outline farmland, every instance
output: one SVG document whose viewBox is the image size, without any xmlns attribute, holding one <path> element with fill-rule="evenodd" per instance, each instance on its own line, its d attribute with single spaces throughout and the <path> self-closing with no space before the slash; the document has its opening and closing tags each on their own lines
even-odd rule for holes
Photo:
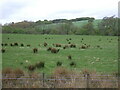
<svg viewBox="0 0 120 90">
<path fill-rule="evenodd" d="M 62 62 L 62 66 L 72 70 L 74 69 L 78 71 L 83 70 L 81 69 L 87 68 L 91 70 L 95 70 L 98 72 L 103 72 L 108 73 L 117 72 L 118 67 L 117 69 L 118 62 L 117 64 L 118 52 L 118 37 L 112 36 L 87 36 L 83 35 L 79 36 L 71 35 L 35 35 L 17 34 L 3 34 L 2 37 L 2 42 L 3 44 L 7 42 L 8 46 L 3 46 L 4 49 L 5 47 L 6 52 L 2 54 L 2 62 L 3 68 L 9 67 L 16 68 L 20 68 L 26 71 L 28 70 L 24 67 L 26 66 L 34 64 L 40 61 L 45 62 L 45 67 L 40 69 L 36 69 L 35 72 L 44 72 L 50 74 L 51 74 L 53 70 L 57 67 L 55 63 L 59 61 Z M 52 53 L 47 51 L 48 46 L 49 47 L 53 47 L 55 46 L 51 45 L 54 43 L 58 43 L 62 45 L 62 47 L 56 47 L 55 48 L 61 49 L 60 50 L 58 53 Z M 72 42 L 71 43 L 76 45 L 76 48 L 69 48 L 63 49 L 63 46 L 68 44 L 68 42 Z M 79 48 L 84 44 L 90 45 L 90 47 L 86 49 Z M 14 43 L 17 42 L 18 44 L 18 46 L 14 46 L 12 47 L 11 48 L 10 43 Z M 38 48 L 38 53 L 33 53 L 32 49 L 34 48 Z M 71 67 L 70 64 L 72 61 L 76 63 L 76 65 L 75 67 Z M 44 48 L 44 43 L 45 41 L 48 45 L 45 47 Z M 69 61 L 68 56 L 71 55 L 72 59 L 70 60 Z M 25 47 L 21 47 L 20 44 L 23 43 Z M 68 39 L 71 38 L 71 40 L 69 41 L 65 40 Z M 27 47 L 28 43 L 30 46 L 31 47 Z M 22 66 L 21 64 L 22 62 Z"/>
</svg>

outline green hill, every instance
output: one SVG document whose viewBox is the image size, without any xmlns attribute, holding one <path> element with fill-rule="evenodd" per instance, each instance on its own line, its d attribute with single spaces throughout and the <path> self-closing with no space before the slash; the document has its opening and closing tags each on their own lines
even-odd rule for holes
<svg viewBox="0 0 120 90">
<path fill-rule="evenodd" d="M 82 21 L 73 22 L 73 24 L 76 26 L 81 27 L 86 24 L 87 24 L 88 21 L 86 20 Z M 101 21 L 101 19 L 97 19 L 93 21 L 94 28 L 97 28 L 98 23 L 102 22 Z"/>
<path fill-rule="evenodd" d="M 38 28 L 51 29 L 59 26 L 63 23 L 56 23 L 52 24 L 41 25 L 35 26 Z M 74 26 L 81 27 L 86 24 L 87 24 L 88 20 L 83 20 L 85 21 L 80 21 L 72 22 Z M 97 28 L 98 23 L 101 22 L 101 19 L 97 19 L 93 21 L 94 28 Z"/>
</svg>

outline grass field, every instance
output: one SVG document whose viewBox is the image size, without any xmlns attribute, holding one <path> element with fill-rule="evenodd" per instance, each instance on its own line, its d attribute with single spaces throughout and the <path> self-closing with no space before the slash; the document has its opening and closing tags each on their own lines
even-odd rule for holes
<svg viewBox="0 0 120 90">
<path fill-rule="evenodd" d="M 20 68 L 24 70 L 28 70 L 24 67 L 33 64 L 34 64 L 40 61 L 44 61 L 45 63 L 45 67 L 41 69 L 36 69 L 36 72 L 44 72 L 49 74 L 57 67 L 56 64 L 57 61 L 61 61 L 63 63 L 62 66 L 67 68 L 70 69 L 74 69 L 78 71 L 87 68 L 91 70 L 95 70 L 98 72 L 103 72 L 108 73 L 117 72 L 118 68 L 118 60 L 117 62 L 118 56 L 118 37 L 112 36 L 87 36 L 63 35 L 35 35 L 17 34 L 3 34 L 2 37 L 2 43 L 6 43 L 8 44 L 16 42 L 19 44 L 23 42 L 25 46 L 23 47 L 17 46 L 11 47 L 10 45 L 2 47 L 5 48 L 6 52 L 2 54 L 2 62 L 3 68 L 8 67 L 16 68 Z M 63 46 L 69 42 L 65 40 L 68 38 L 72 38 L 71 43 L 76 44 L 77 47 L 75 48 L 71 48 L 63 49 L 61 46 L 59 52 L 55 54 L 47 51 L 47 48 L 51 46 L 52 47 L 53 47 L 52 43 L 59 43 Z M 89 48 L 85 49 L 78 49 L 80 48 L 82 44 L 89 44 L 90 46 Z M 72 67 L 68 64 L 73 61 L 76 63 L 76 67 Z M 31 50 L 34 48 L 38 48 L 38 53 L 36 54 Z M 43 46 L 44 41 L 48 43 L 48 46 L 46 47 Z M 72 60 L 68 60 L 67 56 L 70 55 L 72 56 Z M 26 45 L 30 43 L 31 47 L 27 47 Z M 99 47 L 101 48 L 97 48 L 97 45 L 101 46 Z M 81 42 L 82 38 L 84 39 L 83 42 Z M 22 65 L 19 63 L 23 63 Z M 44 39 L 47 38 L 49 39 Z M 28 62 L 25 61 L 27 60 Z M 40 43 L 40 47 L 39 45 Z"/>
</svg>

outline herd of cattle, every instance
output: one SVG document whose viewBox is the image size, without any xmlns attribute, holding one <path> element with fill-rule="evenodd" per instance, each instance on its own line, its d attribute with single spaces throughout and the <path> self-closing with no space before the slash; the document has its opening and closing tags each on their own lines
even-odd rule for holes
<svg viewBox="0 0 120 90">
<path fill-rule="evenodd" d="M 69 48 L 77 48 L 77 46 L 78 45 L 74 44 L 71 43 L 72 39 L 73 38 L 68 38 L 65 40 L 69 43 L 67 44 L 53 43 L 51 48 L 50 46 L 49 48 L 49 46 L 47 42 L 45 42 L 41 45 L 47 48 L 46 49 L 47 51 L 52 53 L 56 53 L 60 52 L 61 49 L 64 49 L 62 50 Z M 28 46 L 26 47 L 31 47 L 31 45 L 29 44 L 26 45 L 22 43 L 18 43 L 17 42 L 13 43 L 9 43 L 11 44 L 5 43 L 1 43 L 2 48 L 1 51 L 3 53 L 7 52 L 6 51 L 6 49 L 2 47 L 5 46 L 5 47 L 8 46 L 12 46 L 10 47 L 18 46 L 23 47 Z M 34 71 L 35 69 L 36 68 L 43 68 L 45 63 L 43 62 L 39 62 L 39 63 L 34 64 L 36 65 L 30 65 L 27 67 L 25 67 L 29 69 L 27 70 Z M 84 42 L 84 38 L 82 38 L 81 41 L 81 43 L 83 43 L 79 48 L 80 49 L 86 49 L 91 47 L 91 45 L 89 45 L 82 42 Z M 38 53 L 38 48 L 34 48 L 32 49 L 33 53 Z M 63 63 L 59 61 L 55 64 L 58 66 L 61 66 L 62 64 Z M 76 63 L 75 62 L 71 62 L 70 65 L 71 66 L 76 66 Z M 70 60 L 73 58 L 71 57 L 73 56 L 69 55 L 66 57 Z M 96 45 L 96 47 L 101 49 L 103 48 L 99 45 Z M 109 42 L 110 44 L 112 40 L 111 38 L 110 41 L 108 38 Z M 101 39 L 97 40 L 100 41 L 101 41 Z M 41 46 L 40 43 L 39 46 Z M 8 39 L 10 39 L 9 37 Z M 47 39 L 46 37 L 45 39 Z M 118 40 L 119 42 L 119 39 Z"/>
<path fill-rule="evenodd" d="M 63 49 L 70 48 L 76 48 L 77 47 L 76 44 L 71 44 L 70 40 L 73 40 L 70 38 L 65 40 L 69 41 L 67 42 L 69 43 L 65 45 L 56 43 L 57 44 L 53 43 L 53 45 L 52 43 L 53 47 L 48 47 L 47 50 L 47 51 L 51 51 L 51 53 L 57 53 L 61 50 L 54 47 L 62 47 Z M 25 45 L 23 43 L 19 43 L 15 42 L 16 43 L 9 43 L 11 44 L 5 43 L 1 43 L 2 48 L 4 45 L 5 46 L 11 46 L 12 47 L 17 46 L 24 47 Z M 84 44 L 79 48 L 85 49 L 90 47 L 90 45 Z M 33 53 L 37 53 L 38 52 L 38 48 L 33 48 Z M 45 47 L 47 47 L 48 45 L 48 43 L 44 42 L 43 45 Z M 6 49 L 5 51 L 5 48 L 3 48 L 1 50 L 2 53 L 5 53 Z M 28 44 L 26 46 L 29 47 L 32 45 Z M 83 42 L 84 38 L 83 40 L 83 37 L 81 42 Z M 45 37 L 45 39 L 46 39 L 46 38 Z M 40 46 L 40 45 L 39 44 L 39 46 Z"/>
</svg>

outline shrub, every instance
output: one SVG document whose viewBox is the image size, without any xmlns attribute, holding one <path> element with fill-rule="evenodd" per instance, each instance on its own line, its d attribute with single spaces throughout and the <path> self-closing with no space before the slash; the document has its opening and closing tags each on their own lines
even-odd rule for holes
<svg viewBox="0 0 120 90">
<path fill-rule="evenodd" d="M 16 78 L 18 78 L 22 76 L 24 76 L 24 74 L 23 70 L 22 70 L 18 68 L 19 69 L 16 69 L 12 72 L 15 74 Z"/>
<path fill-rule="evenodd" d="M 9 74 L 12 74 L 13 73 L 13 69 L 9 67 L 6 68 L 2 70 L 2 74 L 5 76 Z"/>
<path fill-rule="evenodd" d="M 54 70 L 53 75 L 58 76 L 64 76 L 62 77 L 69 75 L 70 73 L 70 71 L 63 67 L 58 67 Z"/>
</svg>

